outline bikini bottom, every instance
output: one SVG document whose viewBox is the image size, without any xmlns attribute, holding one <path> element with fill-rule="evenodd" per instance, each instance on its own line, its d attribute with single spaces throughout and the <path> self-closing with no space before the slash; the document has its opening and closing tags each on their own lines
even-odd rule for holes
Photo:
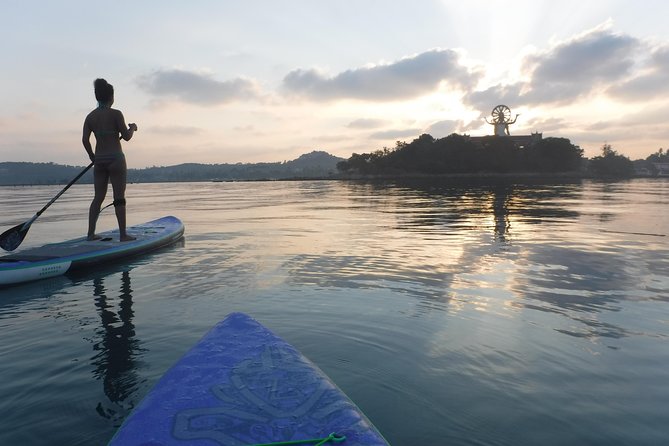
<svg viewBox="0 0 669 446">
<path fill-rule="evenodd" d="M 125 157 L 123 152 L 118 152 L 114 153 L 100 155 L 96 155 L 94 162 L 96 166 L 103 167 L 108 167 L 118 160 L 124 159 Z"/>
</svg>

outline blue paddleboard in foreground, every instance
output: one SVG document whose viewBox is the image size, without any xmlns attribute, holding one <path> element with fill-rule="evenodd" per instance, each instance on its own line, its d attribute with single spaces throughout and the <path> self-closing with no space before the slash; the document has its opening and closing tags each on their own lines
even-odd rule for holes
<svg viewBox="0 0 669 446">
<path fill-rule="evenodd" d="M 232 313 L 213 328 L 164 375 L 119 429 L 108 445 L 113 446 L 164 446 L 173 445 L 212 446 L 216 445 L 241 446 L 312 440 L 304 445 L 347 446 L 389 445 L 357 407 L 326 375 L 292 346 L 247 315 L 240 313 Z"/>
<path fill-rule="evenodd" d="M 0 256 L 0 286 L 10 285 L 62 275 L 69 271 L 88 267 L 125 257 L 142 254 L 174 243 L 182 237 L 184 230 L 184 224 L 176 217 L 169 216 L 127 228 L 127 233 L 137 239 L 133 241 L 119 242 L 119 229 L 100 233 L 101 240 L 87 241 L 85 237 L 24 250 L 8 255 Z"/>
</svg>

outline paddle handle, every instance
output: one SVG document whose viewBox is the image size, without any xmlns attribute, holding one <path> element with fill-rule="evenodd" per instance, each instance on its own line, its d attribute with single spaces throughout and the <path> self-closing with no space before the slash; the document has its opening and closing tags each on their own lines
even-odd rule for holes
<svg viewBox="0 0 669 446">
<path fill-rule="evenodd" d="M 71 181 L 54 197 L 40 210 L 37 212 L 30 222 L 34 221 L 38 217 L 51 205 L 66 191 L 84 175 L 94 164 L 92 161 L 86 168 L 82 171 Z"/>
</svg>

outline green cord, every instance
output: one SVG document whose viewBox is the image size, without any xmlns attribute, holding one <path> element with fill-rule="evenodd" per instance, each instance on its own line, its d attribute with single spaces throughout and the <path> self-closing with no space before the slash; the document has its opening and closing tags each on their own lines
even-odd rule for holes
<svg viewBox="0 0 669 446">
<path fill-rule="evenodd" d="M 250 445 L 251 446 L 285 446 L 302 444 L 311 443 L 316 443 L 312 446 L 321 446 L 328 442 L 338 443 L 343 442 L 346 438 L 345 436 L 336 434 L 337 433 L 330 433 L 327 437 L 323 438 L 290 441 L 269 443 Z"/>
</svg>

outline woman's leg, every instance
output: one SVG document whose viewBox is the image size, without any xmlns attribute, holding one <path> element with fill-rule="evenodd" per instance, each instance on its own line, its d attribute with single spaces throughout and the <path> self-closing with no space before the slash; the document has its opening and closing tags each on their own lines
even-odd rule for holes
<svg viewBox="0 0 669 446">
<path fill-rule="evenodd" d="M 94 240 L 98 238 L 95 234 L 96 225 L 100 210 L 102 204 L 106 195 L 109 181 L 109 173 L 104 165 L 100 166 L 96 164 L 94 167 L 94 197 L 90 206 L 89 213 L 89 220 L 87 238 L 89 240 Z"/>
<path fill-rule="evenodd" d="M 125 194 L 127 175 L 127 167 L 124 155 L 123 156 L 116 160 L 111 164 L 109 169 L 110 173 L 110 180 L 113 188 L 114 206 L 119 228 L 120 241 L 128 241 L 135 240 L 135 237 L 129 236 L 126 232 L 126 215 Z"/>
</svg>

